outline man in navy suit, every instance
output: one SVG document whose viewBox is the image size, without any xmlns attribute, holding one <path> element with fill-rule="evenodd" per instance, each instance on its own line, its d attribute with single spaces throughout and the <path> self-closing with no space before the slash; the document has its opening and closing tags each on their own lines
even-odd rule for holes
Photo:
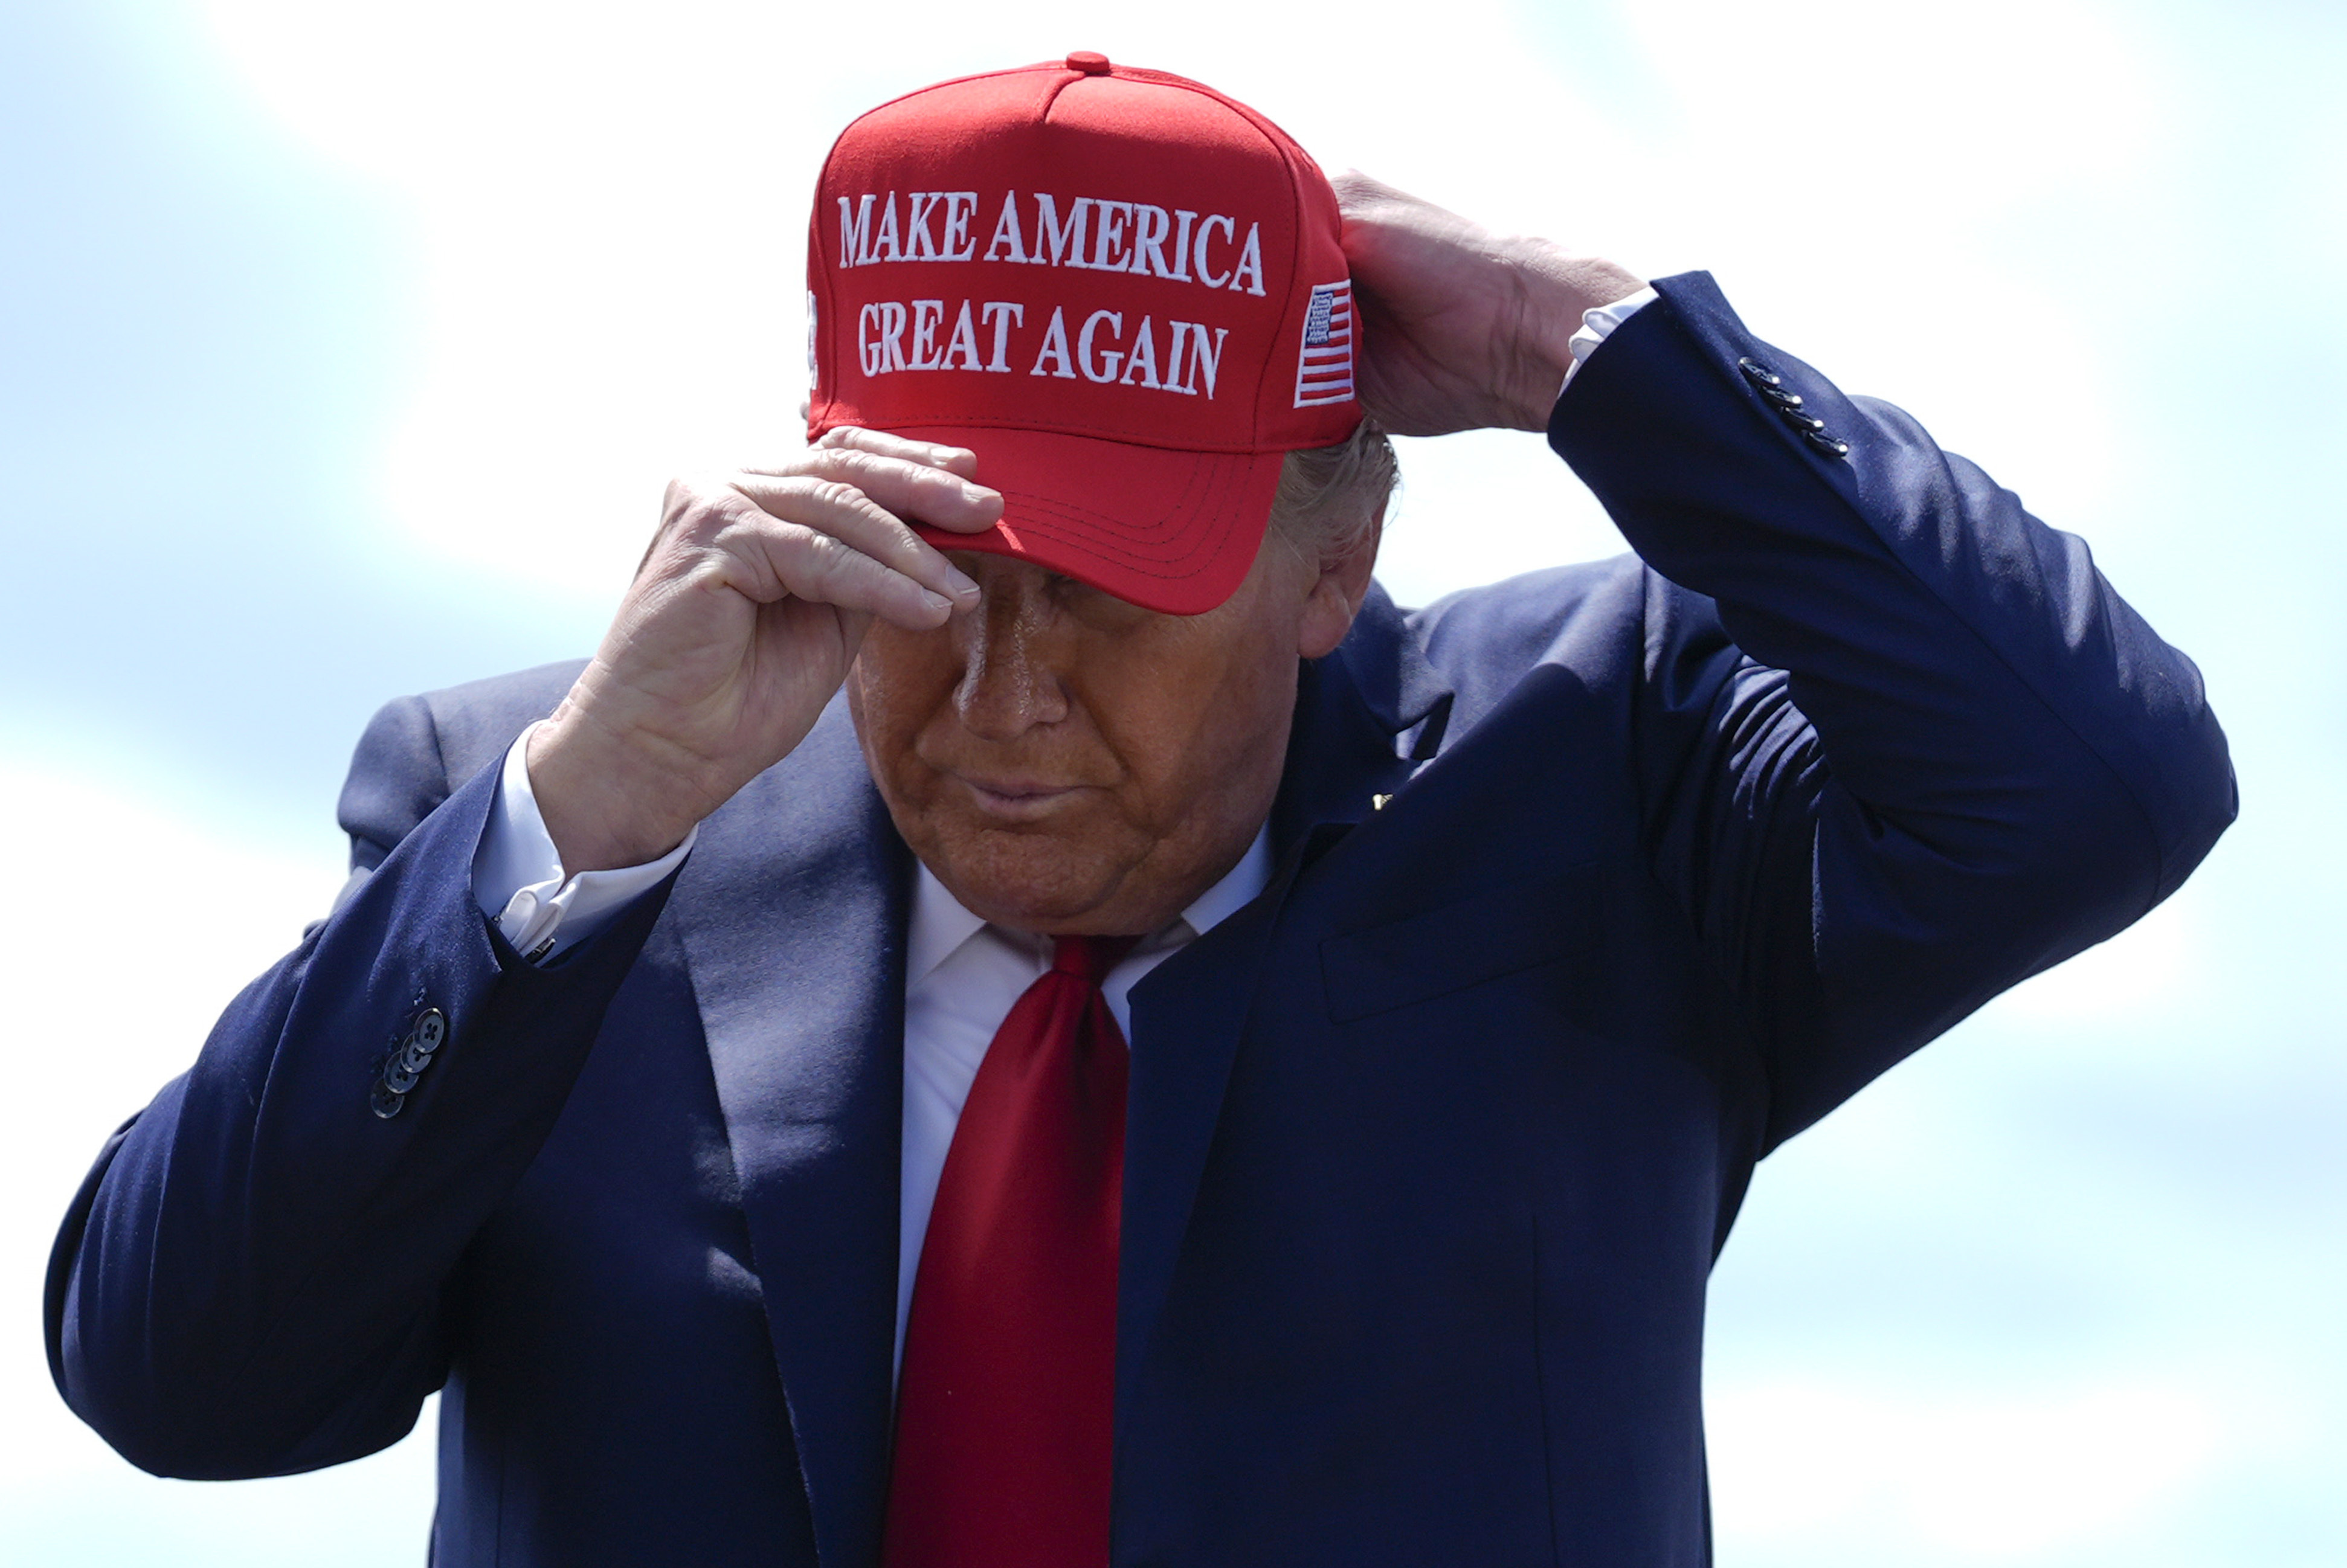
<svg viewBox="0 0 2347 1568">
<path fill-rule="evenodd" d="M 334 913 L 232 1005 L 194 1065 L 108 1143 L 66 1222 L 50 1277 L 52 1366 L 73 1407 L 138 1465 L 183 1477 L 262 1476 L 342 1462 L 394 1442 L 442 1389 L 440 1563 L 1700 1564 L 1709 1554 L 1698 1386 L 1704 1281 L 1758 1158 L 1999 990 L 2118 930 L 2175 889 L 2232 817 L 2231 772 L 2197 679 L 2061 536 L 1910 421 L 1751 337 L 1705 275 L 1658 280 L 1473 226 L 1358 176 L 1335 193 L 1275 126 L 1197 85 L 1082 56 L 916 93 L 856 122 L 827 164 L 812 235 L 815 444 L 778 466 L 672 487 L 660 530 L 597 658 L 393 703 L 364 737 L 342 803 L 355 872 Z M 1369 579 L 1391 457 L 1361 410 L 1398 433 L 1538 428 L 1610 509 L 1638 557 L 1536 574 L 1403 612 Z"/>
</svg>

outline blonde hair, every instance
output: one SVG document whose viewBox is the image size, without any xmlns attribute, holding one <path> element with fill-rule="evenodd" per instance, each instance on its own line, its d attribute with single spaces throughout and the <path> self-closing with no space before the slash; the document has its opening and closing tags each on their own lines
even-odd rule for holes
<svg viewBox="0 0 2347 1568">
<path fill-rule="evenodd" d="M 1291 451 L 1285 457 L 1268 528 L 1308 559 L 1323 561 L 1376 544 L 1399 479 L 1398 462 L 1391 442 L 1376 425 L 1365 418 L 1347 440 L 1332 446 Z"/>
</svg>

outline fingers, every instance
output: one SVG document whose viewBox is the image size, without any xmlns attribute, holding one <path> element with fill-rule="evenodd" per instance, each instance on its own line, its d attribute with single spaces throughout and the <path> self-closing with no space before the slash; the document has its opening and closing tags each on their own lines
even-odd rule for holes
<svg viewBox="0 0 2347 1568">
<path fill-rule="evenodd" d="M 694 559 L 760 603 L 793 596 L 883 619 L 908 630 L 927 630 L 979 601 L 978 586 L 913 530 L 912 523 L 963 533 L 983 532 L 1003 516 L 1002 496 L 975 481 L 976 455 L 970 450 L 855 426 L 831 430 L 804 454 L 774 466 L 746 468 L 719 481 L 679 482 L 671 487 L 665 536 L 684 553 L 671 557 L 671 572 L 698 572 L 683 563 Z"/>
<path fill-rule="evenodd" d="M 767 552 L 782 590 L 851 609 L 866 610 L 901 624 L 936 625 L 956 609 L 974 607 L 979 596 L 977 585 L 861 486 L 812 474 L 776 477 L 741 475 L 728 487 L 752 507 L 733 510 L 714 541 L 723 548 L 740 549 L 753 544 Z"/>
<path fill-rule="evenodd" d="M 831 432 L 824 438 L 843 437 L 835 446 L 818 446 L 791 465 L 789 472 L 817 475 L 853 485 L 890 511 L 907 519 L 958 532 L 981 532 L 1002 518 L 1003 505 L 1000 494 L 969 477 L 977 460 L 969 450 L 911 442 L 881 432 Z"/>
<path fill-rule="evenodd" d="M 1337 197 L 1340 210 L 1349 215 L 1358 210 L 1384 200 L 1425 204 L 1419 199 L 1356 169 L 1348 169 L 1331 178 L 1330 183 Z"/>
<path fill-rule="evenodd" d="M 975 476 L 976 454 L 967 448 L 917 441 L 891 433 L 853 426 L 838 426 L 828 431 L 814 444 L 819 449 L 851 449 L 946 469 L 966 479 Z"/>
<path fill-rule="evenodd" d="M 831 532 L 781 523 L 762 514 L 756 523 L 729 532 L 723 541 L 728 554 L 764 579 L 753 596 L 771 601 L 786 595 L 854 614 L 877 617 L 907 630 L 921 631 L 941 627 L 959 606 L 977 603 L 976 585 L 969 585 L 967 594 L 937 591 L 915 576 L 885 563 Z"/>
<path fill-rule="evenodd" d="M 736 486 L 750 495 L 773 487 L 760 483 L 815 475 L 851 484 L 899 517 L 948 531 L 976 533 L 989 528 L 1003 516 L 1000 493 L 973 481 L 977 457 L 969 449 L 917 441 L 885 432 L 843 426 L 826 433 L 806 454 L 779 466 L 744 468 Z"/>
<path fill-rule="evenodd" d="M 856 448 L 842 448 L 809 456 L 797 473 L 768 476 L 746 473 L 734 477 L 730 487 L 776 518 L 817 528 L 958 602 L 976 602 L 976 587 L 907 525 L 914 520 L 966 533 L 984 530 L 1003 515 L 1000 495 L 938 467 Z"/>
<path fill-rule="evenodd" d="M 1480 232 L 1480 227 L 1462 216 L 1430 200 L 1382 181 L 1356 169 L 1347 169 L 1330 182 L 1337 197 L 1340 212 L 1348 227 L 1365 225 L 1430 229 L 1434 231 Z"/>
</svg>

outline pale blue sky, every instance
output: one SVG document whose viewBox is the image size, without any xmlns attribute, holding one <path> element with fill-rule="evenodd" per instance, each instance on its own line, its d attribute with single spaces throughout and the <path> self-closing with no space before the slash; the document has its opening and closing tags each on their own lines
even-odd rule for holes
<svg viewBox="0 0 2347 1568">
<path fill-rule="evenodd" d="M 323 906 L 338 876 L 332 801 L 359 726 L 386 697 L 589 649 L 672 470 L 784 448 L 802 378 L 798 282 L 805 195 L 827 135 L 856 109 L 930 78 L 1085 47 L 1199 76 L 1257 103 L 1335 168 L 1351 161 L 1477 215 L 1588 244 L 1653 272 L 1708 266 L 1756 328 L 1856 390 L 1891 397 L 2092 544 L 2121 590 L 2201 663 L 2241 772 L 2244 818 L 2187 890 L 2137 930 L 1997 1003 L 1767 1163 L 1717 1278 L 1708 1378 L 1724 1565 L 2314 1568 L 2347 1561 L 2347 1351 L 2340 1347 L 2347 1197 L 2337 781 L 2347 760 L 2347 513 L 2337 487 L 2347 440 L 2347 16 L 2332 5 L 1986 0 L 1958 5 L 1455 0 L 1436 11 L 1225 2 L 1102 22 L 1077 4 L 815 8 L 703 0 L 641 6 L 418 0 L 394 8 L 280 0 L 9 0 L 0 10 L 0 793 L 17 895 L 0 915 L 0 960 L 14 1013 L 0 1255 L 0 1559 L 14 1563 L 417 1563 L 431 1501 L 424 1444 L 308 1480 L 200 1487 L 139 1477 L 63 1412 L 38 1362 L 37 1276 L 54 1220 L 103 1134 L 194 1054 L 210 1017 Z M 1411 443 L 1385 576 L 1404 600 L 1619 543 L 1534 440 Z"/>
</svg>

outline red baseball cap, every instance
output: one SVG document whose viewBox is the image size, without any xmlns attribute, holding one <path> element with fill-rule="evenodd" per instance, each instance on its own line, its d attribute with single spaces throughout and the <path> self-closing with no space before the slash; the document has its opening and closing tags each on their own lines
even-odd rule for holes
<svg viewBox="0 0 2347 1568">
<path fill-rule="evenodd" d="M 1286 452 L 1341 443 L 1359 423 L 1352 368 L 1359 337 L 1334 193 L 1315 162 L 1269 119 L 1199 83 L 1077 52 L 1061 61 L 948 81 L 897 99 L 857 118 L 834 144 L 818 185 L 809 240 L 810 439 L 839 425 L 862 425 L 975 450 L 979 479 L 1006 497 L 1001 523 L 976 536 L 919 528 L 938 548 L 997 552 L 1031 560 L 1151 610 L 1194 615 L 1222 603 L 1246 575 L 1260 544 Z"/>
</svg>

